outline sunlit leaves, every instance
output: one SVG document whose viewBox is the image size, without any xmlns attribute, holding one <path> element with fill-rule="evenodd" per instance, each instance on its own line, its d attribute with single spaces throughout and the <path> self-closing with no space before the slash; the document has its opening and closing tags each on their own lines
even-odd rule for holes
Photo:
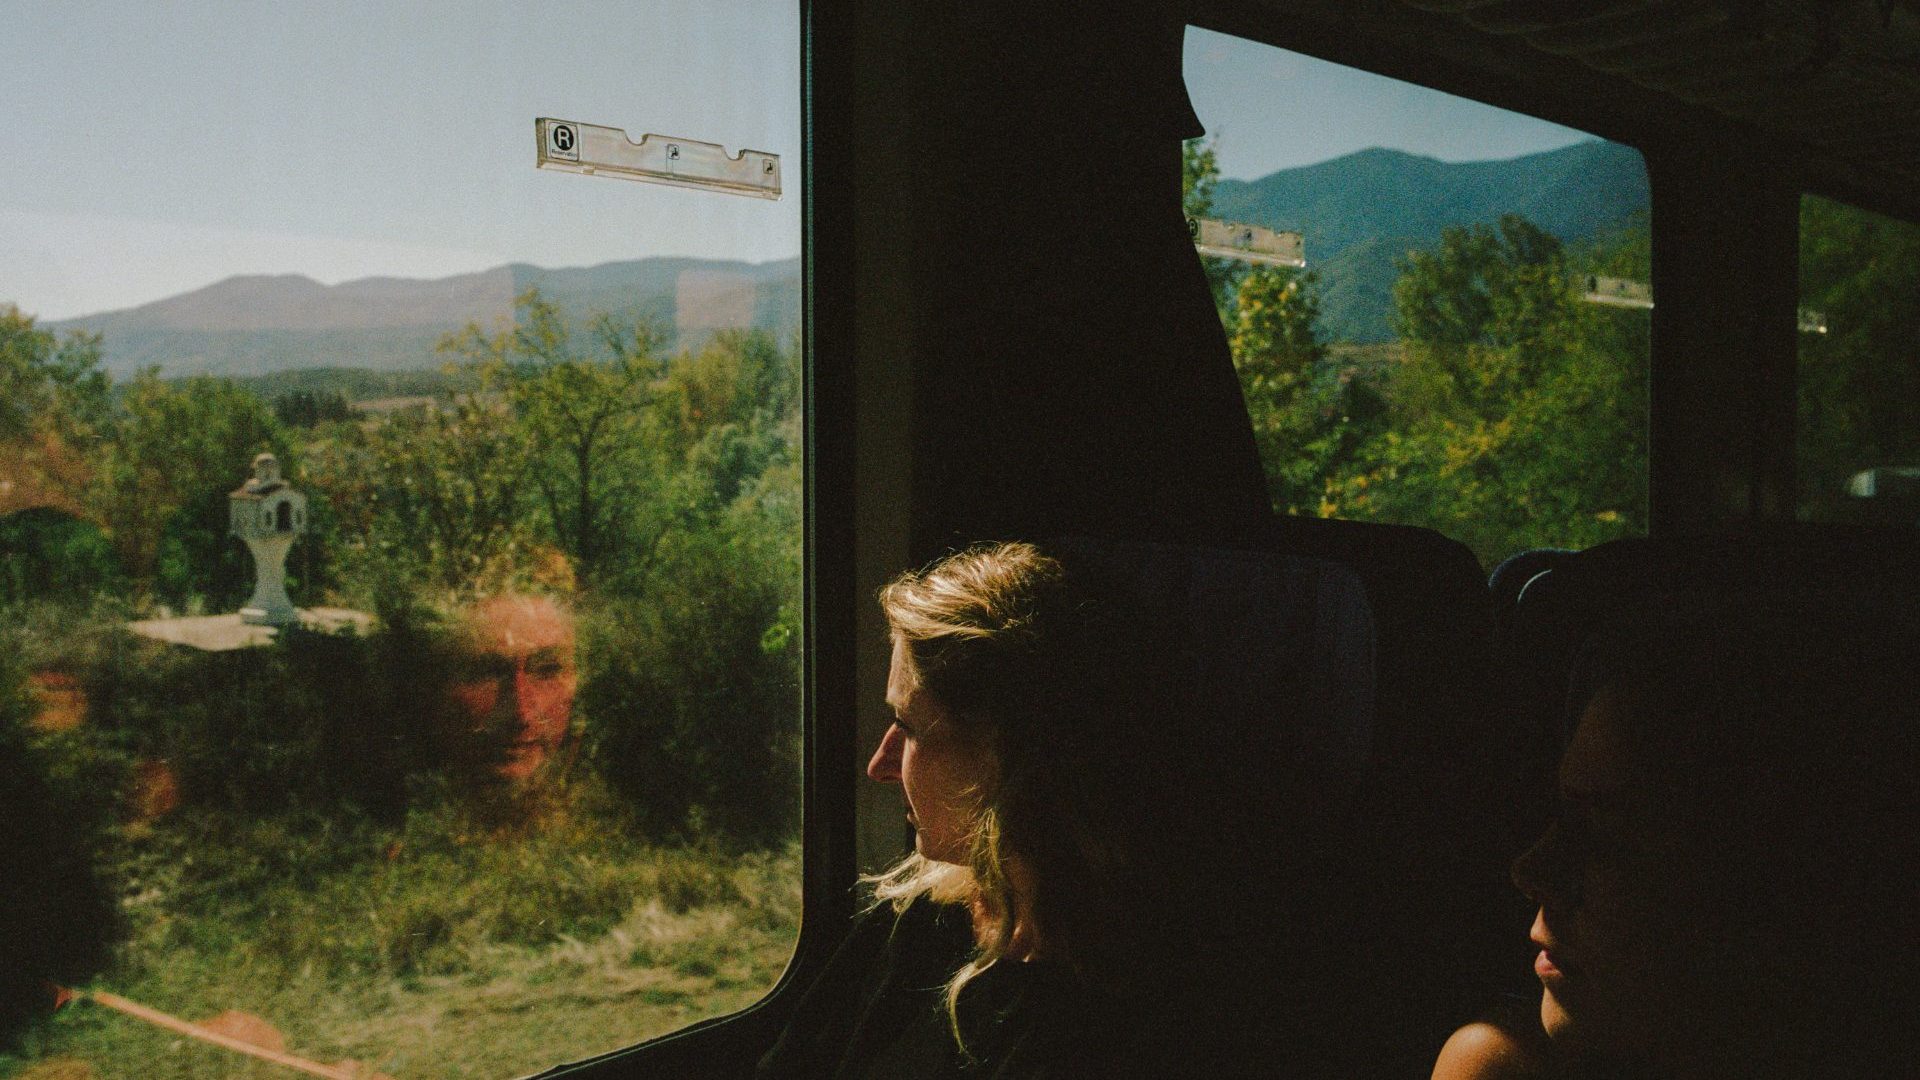
<svg viewBox="0 0 1920 1080">
<path fill-rule="evenodd" d="M 1844 512 L 1846 482 L 1854 472 L 1877 466 L 1920 464 L 1920 425 L 1914 422 L 1920 395 L 1920 226 L 1809 195 L 1801 201 L 1800 304 L 1826 316 L 1828 332 L 1800 335 L 1797 461 L 1803 510 L 1810 516 L 1828 519 Z"/>
</svg>

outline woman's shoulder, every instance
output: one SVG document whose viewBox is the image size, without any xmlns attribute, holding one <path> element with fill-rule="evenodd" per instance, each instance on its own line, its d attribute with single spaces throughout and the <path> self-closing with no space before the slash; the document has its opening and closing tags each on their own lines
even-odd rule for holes
<svg viewBox="0 0 1920 1080">
<path fill-rule="evenodd" d="M 1442 1048 L 1431 1073 L 1431 1080 L 1546 1080 L 1551 1074 L 1540 1048 L 1526 1033 L 1515 1030 L 1511 1024 L 1482 1020 L 1466 1025 L 1455 1032 Z"/>
<path fill-rule="evenodd" d="M 833 1075 L 850 1050 L 896 1027 L 901 1003 L 926 988 L 941 986 L 964 961 L 971 946 L 971 928 L 965 910 L 921 900 L 898 912 L 888 905 L 879 905 L 857 917 L 831 960 L 802 997 L 779 1040 L 762 1060 L 759 1076 Z"/>
</svg>

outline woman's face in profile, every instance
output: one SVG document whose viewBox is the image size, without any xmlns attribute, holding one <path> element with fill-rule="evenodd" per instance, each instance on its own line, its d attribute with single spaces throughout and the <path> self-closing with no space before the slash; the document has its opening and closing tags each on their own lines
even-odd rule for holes
<svg viewBox="0 0 1920 1080">
<path fill-rule="evenodd" d="M 971 737 L 949 721 L 941 705 L 918 686 L 904 642 L 895 640 L 886 698 L 896 718 L 883 737 L 868 766 L 868 775 L 878 782 L 901 785 L 907 806 L 907 819 L 915 828 L 915 849 L 921 856 L 938 862 L 965 863 L 973 827 L 978 794 L 991 775 L 991 753 L 981 739 Z"/>
<path fill-rule="evenodd" d="M 1542 984 L 1541 1021 L 1557 1045 L 1601 1059 L 1663 1056 L 1665 1047 L 1705 1036 L 1699 1025 L 1725 1006 L 1725 986 L 1718 981 L 1709 928 L 1726 917 L 1727 898 L 1712 896 L 1695 853 L 1684 837 L 1696 834 L 1676 794 L 1633 765 L 1618 717 L 1623 704 L 1617 694 L 1603 690 L 1586 708 L 1560 765 L 1561 813 L 1545 835 L 1513 865 L 1514 882 L 1540 905 L 1530 936 L 1541 949 L 1535 968 Z"/>
</svg>

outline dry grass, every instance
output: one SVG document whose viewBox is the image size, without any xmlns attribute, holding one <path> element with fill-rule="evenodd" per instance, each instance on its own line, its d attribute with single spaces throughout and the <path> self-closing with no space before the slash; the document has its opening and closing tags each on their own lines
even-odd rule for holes
<svg viewBox="0 0 1920 1080">
<path fill-rule="evenodd" d="M 789 960 L 799 918 L 799 853 L 730 853 L 641 845 L 589 806 L 543 806 L 529 823 L 484 827 L 455 809 L 417 812 L 403 830 L 319 829 L 311 822 L 264 822 L 242 827 L 175 821 L 130 837 L 120 863 L 132 936 L 98 986 L 190 1021 L 238 1008 L 263 1018 L 284 1034 L 288 1052 L 328 1064 L 348 1059 L 398 1079 L 517 1076 L 619 1047 L 749 1005 L 773 985 Z M 0 1057 L 0 1076 L 24 1080 L 280 1078 L 296 1074 L 85 1004 L 70 1007 L 30 1037 L 24 1057 Z"/>
</svg>

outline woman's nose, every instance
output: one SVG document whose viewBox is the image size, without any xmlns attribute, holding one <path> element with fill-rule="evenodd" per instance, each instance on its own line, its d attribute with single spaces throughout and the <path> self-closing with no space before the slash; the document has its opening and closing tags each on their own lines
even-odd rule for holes
<svg viewBox="0 0 1920 1080">
<path fill-rule="evenodd" d="M 900 728 L 896 725 L 889 725 L 867 767 L 867 775 L 876 782 L 887 783 L 898 783 L 900 778 L 900 762 L 901 740 Z"/>
<path fill-rule="evenodd" d="M 1520 891 L 1540 906 L 1564 910 L 1576 906 L 1579 900 L 1577 883 L 1566 850 L 1565 826 L 1557 821 L 1525 852 L 1514 861 L 1511 868 L 1511 880 Z"/>
</svg>

